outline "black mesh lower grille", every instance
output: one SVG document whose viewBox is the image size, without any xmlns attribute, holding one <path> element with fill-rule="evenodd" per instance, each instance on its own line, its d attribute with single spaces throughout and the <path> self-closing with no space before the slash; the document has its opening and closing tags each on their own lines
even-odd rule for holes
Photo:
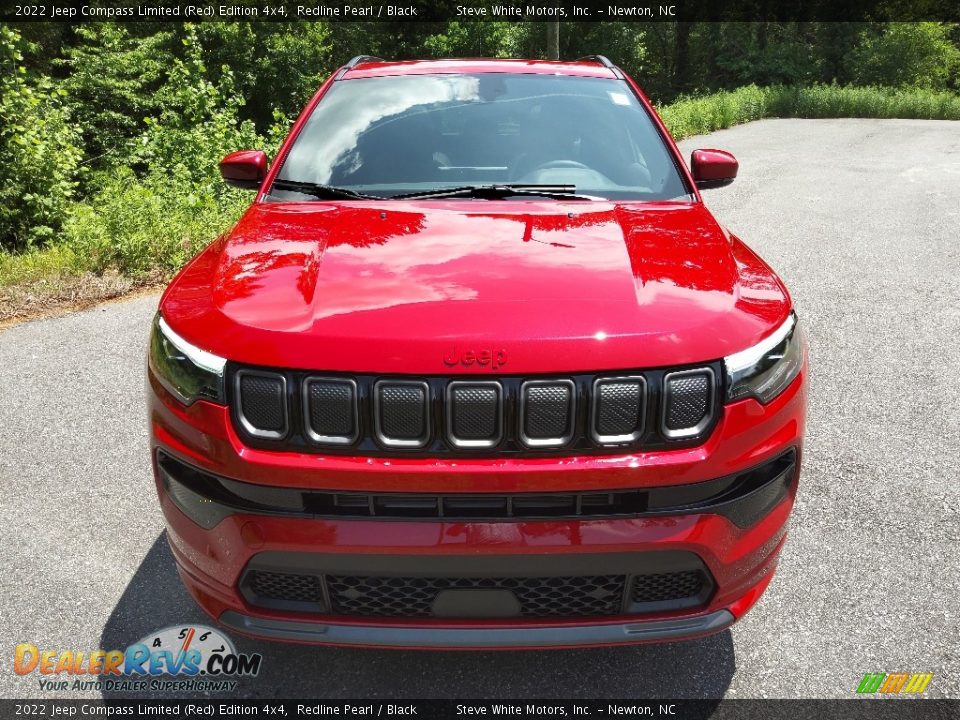
<svg viewBox="0 0 960 720">
<path fill-rule="evenodd" d="M 497 591 L 515 599 L 509 614 L 522 617 L 583 617 L 646 613 L 691 608 L 705 604 L 714 586 L 705 569 L 637 575 L 619 574 L 529 577 L 440 577 L 288 573 L 250 569 L 241 581 L 241 589 L 252 604 L 270 608 L 282 608 L 310 612 L 328 612 L 333 615 L 375 617 L 440 617 L 438 597 L 450 596 L 450 591 Z M 489 597 L 481 593 L 481 617 Z"/>
<path fill-rule="evenodd" d="M 434 600 L 440 591 L 482 589 L 511 591 L 519 602 L 521 615 L 533 617 L 565 616 L 570 617 L 608 615 L 620 613 L 625 580 L 623 575 L 603 576 L 553 577 L 539 578 L 438 578 L 327 576 L 328 586 L 335 612 L 346 615 L 393 617 L 431 617 Z"/>
<path fill-rule="evenodd" d="M 680 600 L 699 596 L 704 589 L 706 579 L 700 571 L 686 571 L 681 572 L 641 575 L 635 576 L 631 592 L 631 600 L 635 603 L 650 603 Z"/>
<path fill-rule="evenodd" d="M 262 571 L 256 571 L 251 578 L 251 588 L 259 597 L 292 602 L 313 603 L 322 604 L 323 600 L 321 579 L 317 576 L 286 573 L 278 573 Z"/>
</svg>

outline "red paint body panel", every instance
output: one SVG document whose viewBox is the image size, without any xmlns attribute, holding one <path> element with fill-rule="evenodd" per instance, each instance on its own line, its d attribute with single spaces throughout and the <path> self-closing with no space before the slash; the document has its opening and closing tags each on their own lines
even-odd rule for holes
<svg viewBox="0 0 960 720">
<path fill-rule="evenodd" d="M 620 204 L 539 202 L 495 201 L 370 202 L 254 204 L 228 237 L 210 246 L 175 280 L 161 302 L 161 310 L 171 327 L 184 338 L 218 355 L 246 363 L 334 371 L 397 373 L 433 373 L 447 371 L 441 359 L 459 344 L 508 348 L 508 362 L 500 370 L 515 373 L 596 371 L 712 361 L 756 344 L 786 319 L 790 309 L 789 296 L 772 271 L 744 245 L 721 228 L 701 203 Z M 483 372 L 490 369 L 475 365 L 454 372 Z"/>
<path fill-rule="evenodd" d="M 636 83 L 624 80 L 648 110 L 691 190 L 691 202 L 593 202 L 472 200 L 265 202 L 262 191 L 235 227 L 190 261 L 162 296 L 160 309 L 169 327 L 191 344 L 232 361 L 265 367 L 389 375 L 535 375 L 637 370 L 713 362 L 755 345 L 780 327 L 792 312 L 791 298 L 773 271 L 742 242 L 719 225 L 703 204 L 679 151 Z M 698 554 L 717 585 L 706 607 L 657 615 L 602 617 L 591 625 L 687 618 L 722 610 L 739 619 L 757 601 L 771 579 L 786 533 L 797 482 L 772 510 L 750 527 L 741 528 L 722 515 L 704 512 L 655 517 L 497 521 L 333 519 L 236 514 L 205 530 L 174 505 L 158 475 L 157 484 L 170 542 L 183 581 L 202 608 L 216 620 L 229 611 L 267 620 L 404 628 L 562 628 L 581 625 L 582 619 L 441 620 L 326 617 L 250 607 L 236 586 L 251 557 L 266 550 L 353 555 L 486 556 L 626 553 L 675 550 Z M 752 399 L 725 404 L 711 434 L 698 446 L 654 451 L 536 457 L 373 457 L 257 449 L 244 443 L 226 407 L 201 399 L 185 407 L 148 372 L 149 415 L 155 470 L 157 449 L 215 475 L 265 486 L 335 491 L 463 494 L 609 491 L 699 483 L 743 472 L 795 449 L 799 468 L 805 425 L 807 369 L 805 362 L 798 377 L 766 406 Z M 597 62 L 463 60 L 427 62 L 366 62 L 330 78 L 307 105 L 266 174 L 262 189 L 270 186 L 293 141 L 332 83 L 373 76 L 468 72 L 558 73 L 611 79 L 615 72 Z M 450 353 L 485 349 L 503 363 L 445 364 Z"/>
</svg>

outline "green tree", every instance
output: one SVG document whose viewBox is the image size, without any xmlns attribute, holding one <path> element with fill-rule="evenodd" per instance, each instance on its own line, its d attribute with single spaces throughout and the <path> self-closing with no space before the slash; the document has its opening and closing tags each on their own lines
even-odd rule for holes
<svg viewBox="0 0 960 720">
<path fill-rule="evenodd" d="M 171 32 L 163 31 L 140 37 L 132 36 L 126 26 L 113 23 L 92 23 L 76 26 L 74 42 L 64 48 L 64 58 L 55 61 L 55 65 L 67 75 L 62 82 L 71 116 L 82 133 L 88 164 L 94 169 L 125 158 L 128 143 L 143 130 L 142 120 L 158 110 L 156 94 L 173 59 L 169 47 Z"/>
<path fill-rule="evenodd" d="M 67 214 L 69 203 L 76 186 L 75 180 L 81 157 L 76 134 L 62 105 L 63 89 L 56 89 L 48 78 L 31 76 L 23 62 L 25 44 L 17 32 L 0 24 L 0 248 L 22 249 L 48 242 L 55 237 Z"/>
<path fill-rule="evenodd" d="M 275 109 L 287 116 L 295 115 L 343 59 L 333 57 L 333 32 L 330 23 L 319 21 L 303 23 L 203 23 L 178 31 L 182 39 L 191 38 L 190 43 L 198 43 L 203 60 L 207 68 L 206 78 L 213 83 L 219 83 L 225 67 L 231 76 L 229 81 L 235 92 L 247 101 L 240 110 L 240 117 L 252 120 L 259 129 L 264 130 L 272 123 Z"/>
<path fill-rule="evenodd" d="M 887 25 L 879 34 L 871 29 L 865 30 L 861 35 L 860 43 L 849 54 L 848 61 L 853 79 L 860 84 L 872 84 L 899 87 L 918 87 L 936 89 L 945 89 L 955 84 L 955 76 L 960 65 L 960 52 L 951 40 L 951 33 L 956 30 L 956 25 L 933 22 L 908 23 L 894 22 Z"/>
</svg>

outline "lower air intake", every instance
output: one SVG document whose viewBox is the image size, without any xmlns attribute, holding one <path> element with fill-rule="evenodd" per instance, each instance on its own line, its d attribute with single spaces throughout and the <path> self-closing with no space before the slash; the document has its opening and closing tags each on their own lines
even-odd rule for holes
<svg viewBox="0 0 960 720">
<path fill-rule="evenodd" d="M 705 588 L 706 579 L 700 571 L 687 571 L 681 572 L 655 574 L 635 576 L 631 592 L 631 599 L 633 603 L 641 604 L 673 601 L 699 597 Z"/>
<path fill-rule="evenodd" d="M 513 593 L 519 605 L 519 615 L 529 617 L 581 617 L 619 614 L 626 580 L 623 575 L 525 578 L 448 578 L 326 576 L 334 611 L 340 614 L 385 617 L 428 617 L 434 615 L 434 605 L 440 592 L 454 590 L 498 590 Z"/>
</svg>

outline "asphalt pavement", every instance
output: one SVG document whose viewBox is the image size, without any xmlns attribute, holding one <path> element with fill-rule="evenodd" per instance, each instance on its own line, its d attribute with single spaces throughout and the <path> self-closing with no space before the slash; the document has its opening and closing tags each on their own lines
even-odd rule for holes
<svg viewBox="0 0 960 720">
<path fill-rule="evenodd" d="M 314 648 L 235 639 L 240 650 L 264 654 L 261 676 L 243 681 L 238 694 L 259 697 L 481 698 L 564 697 L 850 697 L 864 672 L 932 672 L 929 697 L 960 697 L 960 233 L 960 123 L 901 120 L 768 120 L 684 141 L 681 148 L 716 147 L 734 152 L 742 166 L 734 185 L 704 195 L 717 217 L 763 256 L 785 278 L 809 337 L 812 367 L 808 431 L 799 497 L 779 571 L 759 605 L 733 629 L 703 640 L 656 646 L 540 652 L 452 653 Z M 25 641 L 53 651 L 124 647 L 154 630 L 177 623 L 206 622 L 178 581 L 166 543 L 149 468 L 144 400 L 144 353 L 149 323 L 158 301 L 154 295 L 12 327 L 0 339 L 0 697 L 98 697 L 98 692 L 41 692 L 36 674 L 20 678 L 12 671 L 14 646 Z"/>
</svg>

